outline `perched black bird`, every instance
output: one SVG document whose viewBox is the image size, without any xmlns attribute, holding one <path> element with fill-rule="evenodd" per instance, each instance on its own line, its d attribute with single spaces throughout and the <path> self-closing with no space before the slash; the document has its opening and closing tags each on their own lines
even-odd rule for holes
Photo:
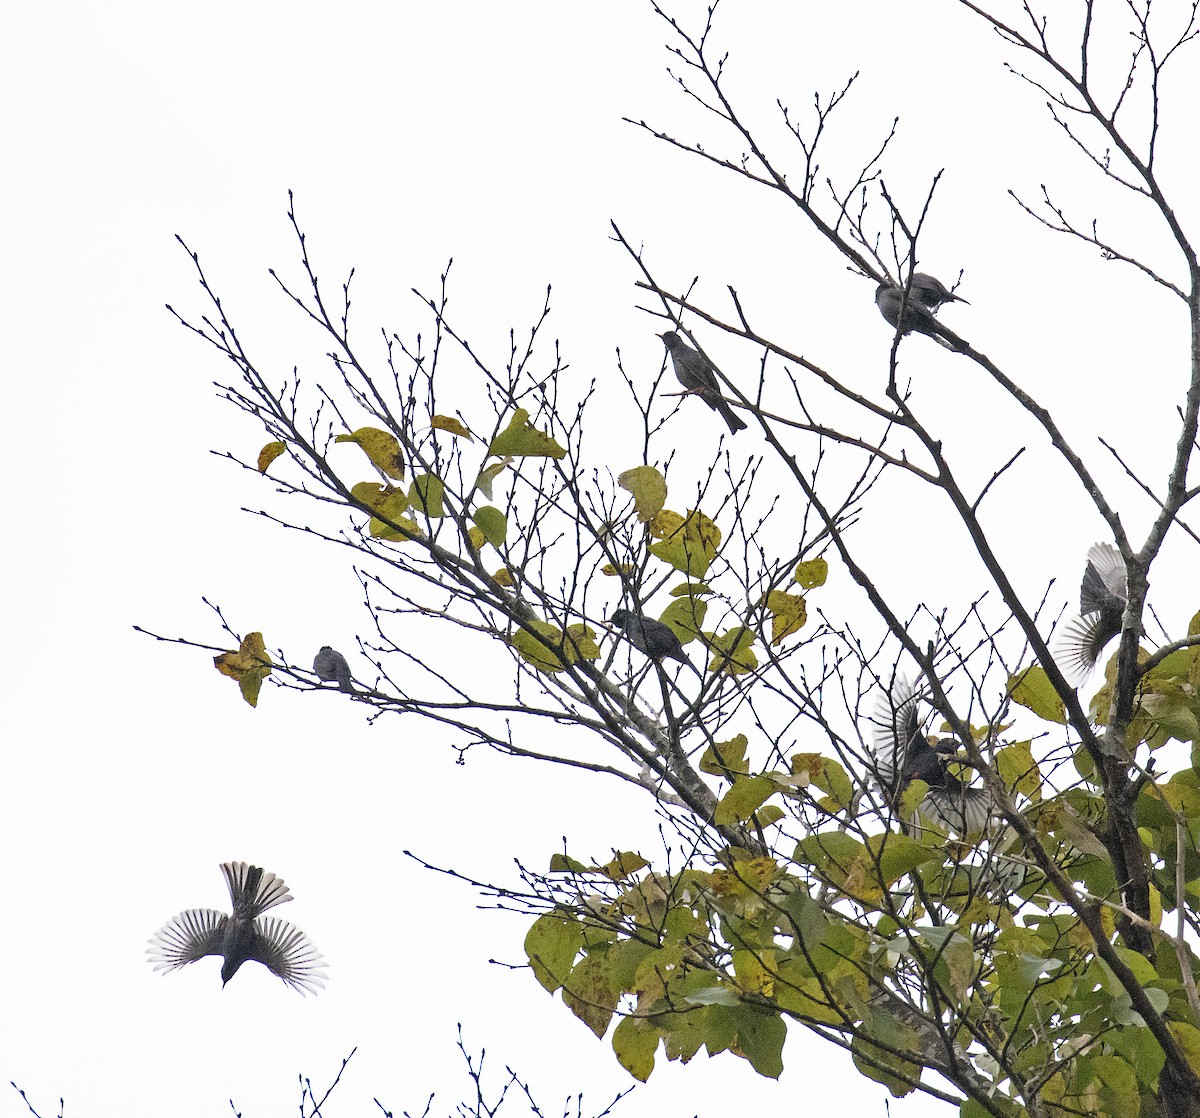
<svg viewBox="0 0 1200 1118">
<path fill-rule="evenodd" d="M 878 701 L 873 717 L 870 748 L 874 758 L 875 774 L 892 808 L 897 809 L 902 795 L 913 780 L 923 780 L 930 788 L 917 812 L 945 829 L 961 834 L 983 831 L 991 815 L 991 798 L 986 789 L 971 788 L 948 772 L 947 758 L 956 751 L 951 740 L 932 746 L 923 733 L 918 708 L 921 696 L 914 686 L 899 677 L 890 691 L 885 691 Z M 905 823 L 915 826 L 915 817 Z"/>
<path fill-rule="evenodd" d="M 227 862 L 220 865 L 229 889 L 233 909 L 232 916 L 210 909 L 189 909 L 174 916 L 150 941 L 149 954 L 156 970 L 175 969 L 209 955 L 224 956 L 221 977 L 224 986 L 246 960 L 259 962 L 288 985 L 302 993 L 324 985 L 325 967 L 321 956 L 300 929 L 275 917 L 258 918 L 265 910 L 293 899 L 282 878 L 244 862 Z"/>
<path fill-rule="evenodd" d="M 617 608 L 609 619 L 610 623 L 620 628 L 633 646 L 654 661 L 659 662 L 665 659 L 672 659 L 687 665 L 704 678 L 700 671 L 685 654 L 680 639 L 670 627 L 663 622 L 637 615 L 623 608 Z"/>
<path fill-rule="evenodd" d="M 875 300 L 883 318 L 903 335 L 915 332 L 925 334 L 946 347 L 953 349 L 958 348 L 940 333 L 934 312 L 946 301 L 967 301 L 952 293 L 934 277 L 924 273 L 915 273 L 906 303 L 904 289 L 888 282 L 880 283 L 876 289 Z"/>
<path fill-rule="evenodd" d="M 969 305 L 968 301 L 946 288 L 938 279 L 927 273 L 914 273 L 911 278 L 910 293 L 910 298 L 915 298 L 919 304 L 935 312 L 942 304 L 953 301 L 961 301 Z"/>
<path fill-rule="evenodd" d="M 325 682 L 336 681 L 342 691 L 353 693 L 349 666 L 345 656 L 328 646 L 322 646 L 313 661 L 313 669 L 318 678 Z"/>
<path fill-rule="evenodd" d="M 1120 633 L 1128 594 L 1126 566 L 1118 550 L 1110 544 L 1097 543 L 1089 549 L 1080 594 L 1080 616 L 1069 621 L 1063 628 L 1055 651 L 1077 678 L 1084 678 L 1094 669 L 1105 646 Z"/>
<path fill-rule="evenodd" d="M 697 395 L 714 410 L 719 412 L 734 435 L 747 426 L 724 399 L 715 373 L 707 358 L 689 346 L 672 330 L 659 335 L 671 356 L 677 378 L 686 390 Z"/>
</svg>

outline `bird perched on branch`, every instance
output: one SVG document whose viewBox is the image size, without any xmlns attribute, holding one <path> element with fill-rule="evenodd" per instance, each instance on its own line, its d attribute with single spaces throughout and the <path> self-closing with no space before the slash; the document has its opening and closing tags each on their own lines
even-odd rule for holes
<svg viewBox="0 0 1200 1118">
<path fill-rule="evenodd" d="M 919 706 L 922 696 L 914 686 L 901 677 L 878 700 L 871 722 L 872 726 L 870 748 L 873 755 L 875 774 L 893 810 L 899 810 L 901 798 L 913 780 L 922 780 L 929 789 L 913 818 L 904 821 L 907 826 L 915 825 L 915 815 L 921 814 L 945 829 L 961 834 L 983 831 L 991 815 L 991 798 L 986 789 L 969 787 L 948 771 L 948 760 L 956 751 L 953 741 L 947 738 L 932 746 L 922 731 Z"/>
<path fill-rule="evenodd" d="M 1080 616 L 1070 621 L 1063 627 L 1055 651 L 1076 677 L 1083 679 L 1094 669 L 1105 646 L 1121 632 L 1123 616 L 1128 596 L 1127 569 L 1119 551 L 1112 544 L 1098 543 L 1089 548 L 1080 594 Z"/>
<path fill-rule="evenodd" d="M 661 621 L 643 617 L 623 608 L 618 608 L 609 619 L 609 623 L 618 627 L 634 647 L 655 662 L 671 659 L 685 664 L 703 678 L 703 674 L 685 654 L 681 640 L 670 627 Z"/>
<path fill-rule="evenodd" d="M 232 916 L 210 909 L 189 909 L 176 915 L 152 938 L 147 953 L 156 970 L 176 969 L 210 954 L 224 957 L 220 975 L 224 986 L 244 963 L 250 961 L 261 963 L 286 984 L 303 993 L 324 985 L 325 968 L 322 957 L 300 929 L 275 917 L 260 918 L 264 911 L 293 899 L 282 878 L 244 862 L 228 862 L 220 865 L 232 899 Z"/>
<path fill-rule="evenodd" d="M 668 331 L 659 335 L 670 354 L 677 378 L 687 392 L 696 394 L 714 410 L 719 412 L 733 434 L 746 428 L 747 424 L 739 418 L 729 404 L 724 399 L 714 369 L 706 357 L 686 344 L 675 331 Z"/>
<path fill-rule="evenodd" d="M 350 670 L 346 658 L 339 652 L 328 646 L 322 646 L 313 661 L 313 669 L 318 678 L 325 682 L 336 681 L 343 692 L 353 693 Z"/>
<path fill-rule="evenodd" d="M 914 332 L 925 334 L 948 348 L 957 349 L 956 345 L 943 336 L 948 331 L 938 323 L 935 317 L 936 310 L 946 302 L 967 300 L 954 294 L 933 276 L 925 273 L 915 273 L 906 298 L 904 288 L 888 282 L 879 283 L 874 297 L 881 314 L 890 325 L 904 335 Z"/>
</svg>

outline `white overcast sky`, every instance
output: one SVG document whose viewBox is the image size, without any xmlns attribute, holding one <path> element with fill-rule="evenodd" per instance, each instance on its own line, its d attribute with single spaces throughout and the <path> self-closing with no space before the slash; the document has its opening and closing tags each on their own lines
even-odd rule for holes
<svg viewBox="0 0 1200 1118">
<path fill-rule="evenodd" d="M 477 908 L 472 891 L 416 867 L 404 849 L 481 878 L 512 880 L 513 858 L 541 867 L 566 836 L 577 854 L 654 846 L 654 817 L 630 791 L 473 752 L 463 767 L 413 721 L 366 724 L 359 708 L 330 695 L 272 691 L 251 711 L 203 653 L 138 637 L 132 625 L 214 642 L 220 635 L 201 595 L 303 662 L 324 642 L 352 649 L 361 597 L 345 559 L 237 511 L 272 495 L 209 450 L 257 451 L 262 435 L 214 396 L 210 382 L 227 371 L 163 309 L 204 306 L 177 233 L 200 253 L 233 318 L 269 366 L 287 371 L 295 326 L 266 271 L 298 274 L 285 209 L 291 188 L 323 278 L 357 268 L 360 330 L 417 328 L 412 286 L 431 292 L 451 256 L 455 313 L 486 354 L 503 356 L 508 327 L 529 328 L 548 282 L 555 285 L 553 333 L 580 381 L 616 376 L 614 350 L 651 378 L 663 355 L 608 220 L 645 247 L 664 281 L 683 287 L 698 274 L 704 298 L 722 312 L 724 284 L 735 285 L 764 333 L 865 385 L 882 377 L 890 333 L 873 306 L 872 291 L 784 205 L 620 122 L 627 115 L 716 145 L 716 134 L 666 77 L 665 30 L 646 3 L 487 2 L 10 4 L 0 45 L 4 403 L 4 644 L 0 1080 L 16 1080 L 44 1115 L 135 1116 L 268 1115 L 296 1106 L 298 1074 L 323 1089 L 353 1047 L 359 1047 L 327 1114 L 420 1111 L 430 1090 L 446 1108 L 464 1083 L 454 1032 L 520 1072 L 551 1114 L 569 1092 L 585 1091 L 585 1114 L 629 1083 L 611 1053 L 530 977 L 488 961 L 521 962 L 522 921 Z M 828 174 L 851 174 L 900 115 L 886 177 L 904 205 L 917 206 L 934 174 L 945 167 L 921 260 L 972 300 L 946 319 L 1051 407 L 1113 489 L 1136 536 L 1149 513 L 1095 444 L 1096 433 L 1122 440 L 1147 470 L 1162 470 L 1186 352 L 1179 306 L 1128 270 L 1036 227 L 1005 194 L 1048 184 L 1135 238 L 1149 228 L 1113 191 L 1097 189 L 1040 109 L 1043 97 L 1003 71 L 1001 44 L 952 4 L 724 2 L 715 35 L 729 48 L 732 87 L 770 128 L 776 96 L 799 112 L 861 70 L 825 160 Z M 1044 439 L 967 363 L 915 338 L 904 350 L 923 405 L 982 480 L 1027 439 L 1032 453 L 997 496 L 992 525 L 1030 593 L 1056 576 L 1069 599 L 1100 521 L 1044 454 Z M 308 932 L 331 965 L 327 990 L 303 1000 L 256 966 L 221 990 L 216 959 L 162 977 L 144 959 L 145 940 L 179 909 L 226 904 L 218 862 L 247 859 L 281 874 L 297 898 L 279 914 Z M 744 1112 L 884 1114 L 886 1092 L 860 1078 L 845 1055 L 793 1028 L 778 1084 L 730 1055 L 659 1067 L 617 1114 L 666 1116 Z M 950 524 L 910 517 L 901 501 L 869 528 L 892 553 L 879 578 L 915 602 L 966 602 L 976 570 L 943 561 L 961 542 Z M 1164 166 L 1185 221 L 1197 218 L 1191 113 L 1164 133 Z M 1196 560 L 1181 538 L 1155 584 L 1165 596 Z M 948 1112 L 921 1097 L 891 1103 L 898 1117 Z M 1179 279 L 1179 266 L 1151 230 L 1146 254 Z M 26 1113 L 17 1094 L 0 1092 L 0 1116 Z M 738 454 L 760 449 L 753 431 L 739 437 Z M 1166 91 L 1194 106 L 1195 86 Z"/>
</svg>

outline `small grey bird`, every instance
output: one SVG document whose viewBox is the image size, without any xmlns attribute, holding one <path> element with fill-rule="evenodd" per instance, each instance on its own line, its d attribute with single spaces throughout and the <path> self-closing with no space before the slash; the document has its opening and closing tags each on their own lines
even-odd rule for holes
<svg viewBox="0 0 1200 1118">
<path fill-rule="evenodd" d="M 1080 593 L 1080 615 L 1065 624 L 1056 645 L 1056 652 L 1076 678 L 1085 678 L 1094 669 L 1105 646 L 1120 633 L 1128 594 L 1126 566 L 1118 550 L 1112 544 L 1096 543 L 1089 550 Z"/>
<path fill-rule="evenodd" d="M 176 969 L 210 954 L 224 957 L 220 975 L 224 986 L 245 961 L 260 962 L 285 983 L 303 994 L 324 985 L 326 967 L 320 954 L 300 930 L 276 917 L 258 918 L 265 910 L 293 899 L 283 880 L 259 867 L 242 862 L 228 862 L 220 865 L 232 899 L 232 916 L 210 909 L 185 910 L 174 917 L 152 938 L 147 953 L 156 970 Z"/>
<path fill-rule="evenodd" d="M 747 426 L 723 398 L 716 375 L 709 361 L 700 353 L 689 346 L 672 330 L 659 335 L 671 356 L 677 379 L 688 392 L 696 394 L 712 409 L 719 412 L 733 435 Z"/>
<path fill-rule="evenodd" d="M 336 681 L 343 692 L 353 693 L 350 670 L 346 657 L 329 646 L 322 646 L 313 661 L 313 669 L 319 679 L 325 682 Z"/>
<path fill-rule="evenodd" d="M 882 316 L 893 328 L 898 328 L 902 336 L 916 331 L 932 338 L 946 348 L 959 349 L 956 345 L 942 335 L 946 332 L 935 319 L 935 311 L 946 301 L 967 301 L 949 292 L 936 278 L 923 273 L 916 273 L 906 301 L 904 289 L 889 282 L 880 283 L 876 289 L 875 300 Z"/>
<path fill-rule="evenodd" d="M 949 772 L 947 759 L 957 751 L 952 739 L 943 739 L 934 747 L 922 732 L 919 710 L 921 695 L 912 684 L 900 676 L 878 701 L 873 715 L 870 747 L 873 757 L 875 774 L 892 809 L 898 808 L 901 796 L 913 780 L 922 780 L 930 787 L 917 812 L 945 829 L 961 834 L 983 831 L 991 816 L 991 798 L 986 789 L 969 787 Z M 915 817 L 905 821 L 906 828 L 919 829 Z"/>
<path fill-rule="evenodd" d="M 944 303 L 954 301 L 961 301 L 969 305 L 968 301 L 948 289 L 935 277 L 926 273 L 914 273 L 911 278 L 910 293 L 910 298 L 915 298 L 923 306 L 935 312 Z"/>
<path fill-rule="evenodd" d="M 609 623 L 618 627 L 634 647 L 651 659 L 657 662 L 667 659 L 675 660 L 688 666 L 703 678 L 703 674 L 687 656 L 679 638 L 671 628 L 663 622 L 635 614 L 623 608 L 617 608 L 609 619 Z"/>
</svg>

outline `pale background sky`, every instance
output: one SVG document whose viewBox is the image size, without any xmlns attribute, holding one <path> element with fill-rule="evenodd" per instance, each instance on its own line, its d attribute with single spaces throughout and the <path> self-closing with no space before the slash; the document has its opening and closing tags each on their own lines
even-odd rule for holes
<svg viewBox="0 0 1200 1118">
<path fill-rule="evenodd" d="M 521 961 L 522 921 L 475 908 L 476 896 L 403 858 L 405 848 L 483 879 L 511 880 L 513 858 L 541 867 L 566 834 L 575 853 L 654 846 L 654 817 L 631 791 L 474 752 L 463 767 L 413 721 L 366 726 L 360 710 L 333 695 L 272 692 L 252 711 L 202 653 L 149 641 L 131 625 L 217 642 L 219 633 L 200 594 L 304 663 L 323 642 L 352 649 L 360 594 L 343 555 L 298 540 L 238 511 L 272 496 L 209 449 L 254 455 L 263 437 L 211 392 L 225 368 L 162 309 L 203 307 L 177 232 L 199 251 L 231 314 L 268 365 L 289 369 L 296 325 L 266 272 L 298 273 L 284 209 L 291 188 L 323 278 L 355 268 L 362 336 L 417 321 L 410 286 L 430 291 L 452 255 L 456 315 L 489 355 L 504 355 L 508 327 L 529 328 L 548 282 L 556 286 L 551 331 L 580 379 L 615 377 L 614 349 L 653 376 L 663 356 L 624 253 L 608 239 L 610 217 L 652 256 L 661 279 L 682 288 L 695 275 L 715 308 L 732 282 L 766 334 L 865 385 L 882 377 L 890 333 L 873 306 L 872 293 L 782 202 L 652 141 L 619 118 L 632 115 L 690 138 L 706 127 L 665 76 L 665 30 L 645 3 L 215 3 L 193 6 L 126 2 L 10 6 L 1 50 L 5 405 L 4 808 L 0 815 L 3 979 L 0 1080 L 16 1080 L 43 1114 L 144 1115 L 278 1114 L 296 1105 L 298 1073 L 324 1088 L 351 1047 L 359 1047 L 328 1114 L 419 1111 L 432 1090 L 437 1114 L 460 1096 L 455 1030 L 530 1081 L 548 1114 L 581 1089 L 588 1113 L 630 1082 L 610 1052 L 525 973 L 488 964 Z M 1147 228 L 1113 192 L 1094 188 L 1039 107 L 1044 98 L 1002 71 L 1000 44 L 952 4 L 724 2 L 716 33 L 731 52 L 731 82 L 768 126 L 777 96 L 799 111 L 861 69 L 823 166 L 844 179 L 901 115 L 886 178 L 904 204 L 916 205 L 936 171 L 947 167 L 921 261 L 972 300 L 946 319 L 1051 407 L 1106 482 L 1118 478 L 1091 436 L 1118 438 L 1150 470 L 1166 463 L 1185 350 L 1181 309 L 1138 276 L 1035 227 L 1004 193 L 1009 186 L 1033 198 L 1040 182 L 1134 237 Z M 992 520 L 1026 590 L 1060 576 L 1060 599 L 1071 598 L 1099 521 L 1044 454 L 1044 440 L 965 362 L 917 339 L 905 345 L 906 364 L 953 454 L 977 454 L 981 480 L 1027 438 L 1032 452 L 996 500 Z M 161 977 L 144 961 L 145 940 L 180 908 L 225 906 L 219 861 L 251 860 L 283 876 L 298 899 L 279 913 L 307 932 L 331 965 L 327 990 L 302 1000 L 257 966 L 221 990 L 216 959 Z M 883 1115 L 886 1092 L 856 1075 L 848 1057 L 792 1028 L 779 1084 L 730 1055 L 659 1066 L 617 1114 L 680 1116 L 760 1109 Z M 888 558 L 878 577 L 907 601 L 966 602 L 976 571 L 946 565 L 954 528 L 912 516 L 901 498 L 871 526 Z M 1168 183 L 1196 182 L 1191 113 L 1175 114 L 1163 138 Z M 1196 553 L 1180 537 L 1155 578 L 1156 603 L 1185 587 Z M 1137 536 L 1148 510 L 1122 482 L 1113 490 Z M 949 1112 L 919 1095 L 890 1105 L 904 1117 Z M 1179 279 L 1179 268 L 1154 234 L 1136 245 Z M 1196 192 L 1175 190 L 1182 220 L 1196 220 Z M 0 1116 L 26 1113 L 16 1094 L 0 1092 Z M 1168 86 L 1177 106 L 1195 104 L 1195 89 Z M 735 450 L 759 449 L 748 431 Z"/>
</svg>

